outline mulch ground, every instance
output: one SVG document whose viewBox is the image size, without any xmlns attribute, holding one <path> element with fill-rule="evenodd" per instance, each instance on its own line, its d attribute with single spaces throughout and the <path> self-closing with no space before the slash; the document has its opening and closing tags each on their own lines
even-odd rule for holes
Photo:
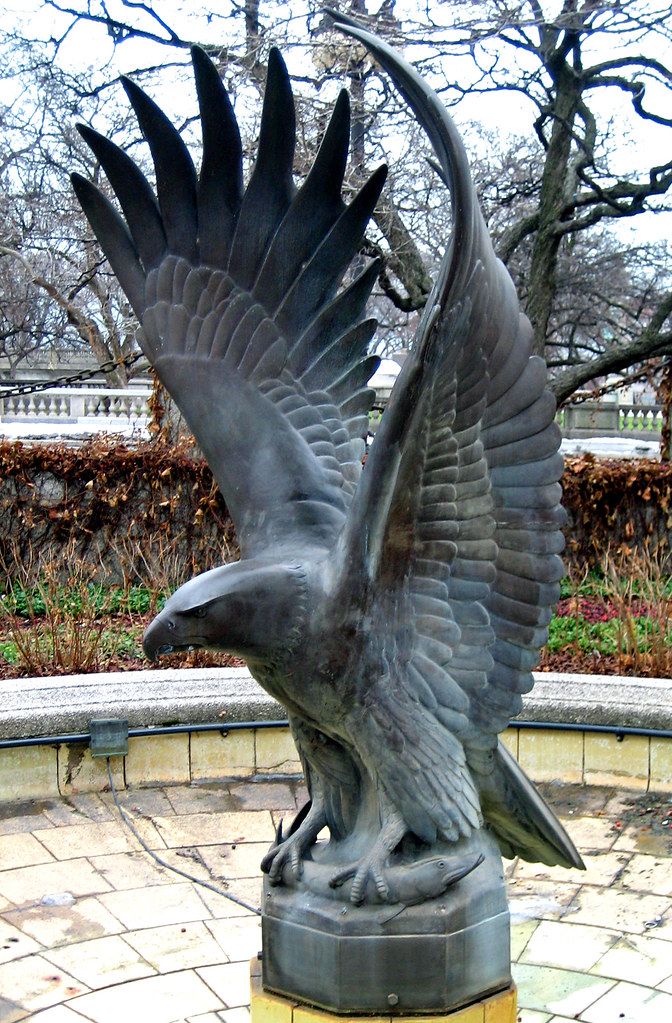
<svg viewBox="0 0 672 1023">
<path fill-rule="evenodd" d="M 551 653 L 543 650 L 537 671 L 542 672 L 611 675 L 646 677 L 651 678 L 659 676 L 659 671 L 654 665 L 646 664 L 646 654 L 640 655 L 637 665 L 631 656 L 605 655 L 594 652 L 586 652 L 571 650 L 564 650 Z"/>
<path fill-rule="evenodd" d="M 636 669 L 630 658 L 572 651 L 561 651 L 553 653 L 543 652 L 537 671 L 544 672 L 616 675 L 637 675 L 641 677 L 657 677 L 656 670 L 640 663 Z M 198 668 L 222 666 L 244 666 L 244 661 L 232 655 L 201 650 L 163 656 L 160 661 L 153 665 L 144 657 L 128 655 L 111 656 L 88 668 L 81 670 L 83 674 L 101 671 L 122 671 L 145 670 L 151 668 Z M 42 671 L 24 670 L 0 658 L 0 679 L 29 677 L 35 674 L 51 675 L 68 672 L 55 670 L 53 666 L 45 665 Z"/>
</svg>

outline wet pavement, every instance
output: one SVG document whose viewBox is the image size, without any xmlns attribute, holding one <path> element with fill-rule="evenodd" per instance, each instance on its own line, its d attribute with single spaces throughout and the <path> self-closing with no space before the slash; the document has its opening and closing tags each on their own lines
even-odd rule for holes
<svg viewBox="0 0 672 1023">
<path fill-rule="evenodd" d="M 258 918 L 244 908 L 172 871 L 171 866 L 226 890 L 255 907 L 259 899 L 259 862 L 273 837 L 279 818 L 290 816 L 306 796 L 294 783 L 264 781 L 215 786 L 193 785 L 125 791 L 118 797 L 144 841 L 167 865 L 162 867 L 144 850 L 122 820 L 109 793 L 79 795 L 36 803 L 0 805 L 0 1023 L 29 1019 L 49 1023 L 113 1022 L 179 1023 L 183 1021 L 243 1023 L 248 1019 L 249 961 L 260 946 Z M 565 786 L 544 789 L 585 857 L 586 873 L 517 862 L 508 865 L 513 931 L 514 977 L 519 987 L 520 1023 L 664 1023 L 672 1018 L 672 797 L 620 793 L 612 789 Z"/>
</svg>

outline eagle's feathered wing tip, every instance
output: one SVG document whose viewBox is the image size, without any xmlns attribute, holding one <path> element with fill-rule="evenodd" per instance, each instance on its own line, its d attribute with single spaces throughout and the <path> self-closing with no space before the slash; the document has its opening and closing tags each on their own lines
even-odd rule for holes
<svg viewBox="0 0 672 1023">
<path fill-rule="evenodd" d="M 113 265 L 137 313 L 142 315 L 146 303 L 137 263 L 147 276 L 168 255 L 185 258 L 188 263 L 221 269 L 229 273 L 240 288 L 252 290 L 272 316 L 281 310 L 279 320 L 293 344 L 308 328 L 323 304 L 330 302 L 346 267 L 355 253 L 384 183 L 386 170 L 379 167 L 347 207 L 341 194 L 349 147 L 350 109 L 347 93 L 340 92 L 313 166 L 297 194 L 292 172 L 295 143 L 295 112 L 291 83 L 279 50 L 270 52 L 257 157 L 248 186 L 243 188 L 241 138 L 233 109 L 215 65 L 203 50 L 194 46 L 192 55 L 203 137 L 203 160 L 198 177 L 183 139 L 155 102 L 131 79 L 121 79 L 151 153 L 155 168 L 158 202 L 142 172 L 122 149 L 86 125 L 78 130 L 100 162 L 125 215 L 126 226 L 101 195 L 83 187 L 79 191 L 93 227 Z M 118 256 L 128 254 L 127 267 Z"/>
<path fill-rule="evenodd" d="M 293 166 L 296 132 L 296 117 L 291 83 L 283 60 L 277 48 L 272 48 L 269 54 L 266 85 L 263 102 L 257 156 L 242 202 L 229 258 L 229 271 L 241 288 L 251 289 L 273 236 L 290 206 L 296 190 L 293 178 Z"/>
<path fill-rule="evenodd" d="M 198 211 L 199 252 L 202 263 L 223 269 L 227 266 L 233 237 L 243 197 L 242 145 L 239 128 L 231 102 L 218 71 L 210 57 L 199 46 L 193 46 L 191 52 L 202 130 L 203 152 L 197 192 Z"/>
<path fill-rule="evenodd" d="M 323 239 L 299 268 L 276 313 L 276 320 L 287 338 L 293 339 L 303 333 L 327 302 L 333 298 L 347 268 L 360 247 L 366 227 L 374 211 L 385 181 L 387 170 L 384 164 L 374 172 L 328 230 Z"/>
<path fill-rule="evenodd" d="M 85 124 L 77 124 L 77 130 L 98 160 L 105 173 L 120 204 L 139 255 L 146 272 L 158 265 L 167 251 L 167 242 L 160 213 L 152 189 L 143 174 L 131 158 L 110 140 Z"/>
<path fill-rule="evenodd" d="M 365 28 L 353 18 L 329 8 L 325 8 L 339 30 L 363 43 L 390 77 L 399 91 L 411 108 L 433 147 L 440 165 L 442 179 L 449 184 L 456 235 L 471 226 L 476 207 L 467 155 L 459 134 L 449 114 L 433 90 L 407 62 L 386 42 Z"/>
<path fill-rule="evenodd" d="M 270 55 L 257 156 L 246 190 L 242 178 L 242 148 L 236 118 L 217 70 L 203 50 L 193 49 L 193 62 L 203 135 L 203 159 L 198 175 L 181 137 L 154 101 L 130 80 L 123 82 L 155 164 L 156 199 L 144 176 L 127 154 L 89 128 L 81 131 L 106 173 L 124 217 L 92 183 L 75 178 L 75 188 L 93 229 L 144 327 L 143 347 L 174 396 L 180 394 L 186 365 L 193 378 L 201 379 L 199 402 L 207 392 L 221 421 L 221 442 L 206 453 L 227 500 L 240 481 L 231 482 L 227 466 L 235 459 L 229 412 L 220 408 L 222 389 L 232 369 L 250 382 L 282 418 L 285 440 L 296 456 L 297 479 L 304 474 L 305 439 L 317 463 L 309 463 L 325 512 L 315 505 L 314 526 L 321 539 L 338 528 L 359 474 L 362 441 L 373 394 L 365 385 L 375 366 L 365 358 L 374 322 L 362 321 L 366 301 L 379 267 L 374 262 L 339 292 L 346 269 L 357 252 L 386 176 L 380 167 L 347 204 L 341 196 L 351 134 L 348 94 L 340 93 L 313 165 L 299 190 L 294 183 L 295 110 L 289 75 L 277 50 Z M 248 503 L 264 504 L 264 495 L 255 494 Z"/>
<path fill-rule="evenodd" d="M 72 173 L 71 180 L 74 190 L 94 233 L 98 239 L 111 266 L 138 317 L 142 316 L 145 306 L 144 289 L 145 275 L 139 260 L 138 253 L 126 225 L 111 203 L 94 184 L 77 173 Z"/>
<path fill-rule="evenodd" d="M 197 211 L 197 183 L 196 172 L 188 150 L 180 134 L 160 108 L 139 86 L 123 75 L 121 81 L 128 98 L 134 110 L 143 134 L 149 146 L 155 170 L 158 202 L 170 251 L 193 262 L 197 255 L 198 216 Z"/>
<path fill-rule="evenodd" d="M 266 308 L 272 312 L 276 310 L 299 275 L 303 264 L 309 260 L 345 209 L 341 193 L 348 155 L 350 134 L 350 112 L 347 94 L 340 93 L 313 165 L 271 241 L 256 277 L 255 292 L 262 297 Z"/>
</svg>

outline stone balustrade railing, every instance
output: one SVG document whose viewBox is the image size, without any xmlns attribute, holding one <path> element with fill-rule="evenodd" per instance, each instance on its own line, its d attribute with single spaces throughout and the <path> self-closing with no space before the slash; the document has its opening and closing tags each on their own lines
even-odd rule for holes
<svg viewBox="0 0 672 1023">
<path fill-rule="evenodd" d="M 102 418 L 131 422 L 149 417 L 148 402 L 151 395 L 151 388 L 113 389 L 74 387 L 52 388 L 26 395 L 5 395 L 0 384 L 0 421 L 27 421 L 76 422 L 81 419 Z M 557 420 L 565 437 L 572 438 L 621 435 L 655 440 L 660 435 L 663 419 L 662 406 L 631 403 L 586 402 L 568 405 L 558 412 Z M 370 418 L 372 431 L 378 425 L 385 396 L 379 394 L 379 403 Z"/>
<path fill-rule="evenodd" d="M 556 418 L 564 437 L 569 438 L 620 436 L 654 441 L 660 438 L 663 421 L 663 411 L 660 405 L 629 403 L 616 403 L 583 401 L 574 405 L 567 405 L 558 411 Z M 384 403 L 380 399 L 370 416 L 370 430 L 374 433 L 381 420 Z"/>
<path fill-rule="evenodd" d="M 3 394 L 0 388 L 0 419 L 7 421 L 30 421 L 75 422 L 81 419 L 99 418 L 116 419 L 131 422 L 149 416 L 148 403 L 152 389 L 102 389 L 72 388 L 55 388 L 22 395 Z"/>
<path fill-rule="evenodd" d="M 660 436 L 663 422 L 663 413 L 660 405 L 630 403 L 624 404 L 592 402 L 587 401 L 573 405 L 567 405 L 558 412 L 557 419 L 564 437 L 573 438 L 596 436 L 612 436 L 621 435 L 654 440 Z"/>
</svg>

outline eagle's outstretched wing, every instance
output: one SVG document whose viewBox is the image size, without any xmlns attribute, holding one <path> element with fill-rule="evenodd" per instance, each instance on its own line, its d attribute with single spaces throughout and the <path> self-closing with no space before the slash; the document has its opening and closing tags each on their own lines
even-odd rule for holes
<svg viewBox="0 0 672 1023">
<path fill-rule="evenodd" d="M 232 515 L 244 554 L 257 553 L 300 535 L 302 544 L 330 546 L 341 528 L 361 467 L 364 435 L 374 392 L 366 386 L 378 362 L 366 354 L 376 321 L 361 318 L 378 268 L 372 264 L 338 295 L 337 289 L 359 245 L 385 179 L 385 167 L 376 171 L 347 206 L 341 196 L 349 142 L 349 100 L 342 92 L 309 175 L 297 192 L 292 173 L 295 138 L 293 97 L 286 69 L 277 50 L 271 50 L 257 157 L 247 189 L 243 190 L 242 149 L 236 118 L 216 69 L 203 50 L 192 50 L 203 136 L 203 157 L 199 176 L 182 139 L 156 104 L 129 80 L 124 84 L 154 159 L 158 202 L 141 171 L 122 150 L 87 126 L 79 129 L 107 174 L 126 222 L 99 189 L 77 174 L 72 181 L 90 223 L 143 328 L 145 353 L 182 411 L 212 469 Z"/>
<path fill-rule="evenodd" d="M 342 545 L 345 563 L 377 582 L 382 618 L 396 637 L 387 641 L 387 676 L 361 699 L 366 712 L 355 725 L 359 741 L 375 759 L 377 769 L 412 830 L 431 843 L 438 833 L 453 839 L 477 826 L 478 800 L 504 851 L 555 864 L 580 865 L 580 859 L 567 835 L 497 738 L 522 705 L 521 694 L 532 688 L 531 670 L 544 643 L 563 568 L 559 555 L 563 545 L 559 479 L 562 469 L 554 398 L 545 388 L 546 370 L 542 359 L 530 356 L 533 330 L 520 308 L 511 278 L 494 254 L 470 178 L 466 154 L 450 117 L 429 87 L 389 46 L 348 19 L 333 16 L 372 51 L 413 109 L 433 145 L 452 198 L 453 235 L 409 357 L 397 381 L 356 494 Z"/>
</svg>

